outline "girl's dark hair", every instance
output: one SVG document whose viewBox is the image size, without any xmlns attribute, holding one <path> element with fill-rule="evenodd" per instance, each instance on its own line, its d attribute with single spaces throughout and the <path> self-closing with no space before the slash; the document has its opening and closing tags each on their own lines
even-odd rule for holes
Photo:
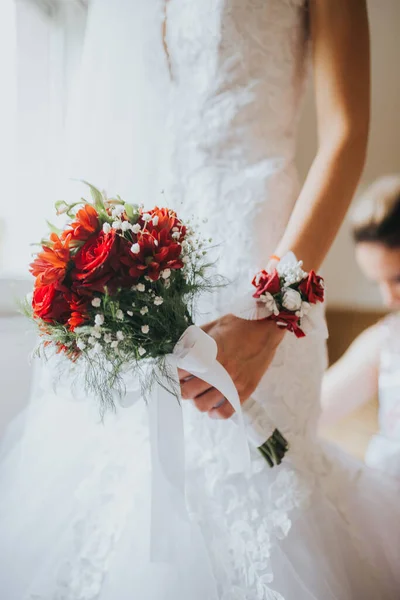
<svg viewBox="0 0 400 600">
<path fill-rule="evenodd" d="M 389 248 L 395 248 L 400 247 L 400 174 L 378 178 L 366 191 L 362 196 L 354 212 L 352 220 L 352 227 L 353 237 L 356 243 L 363 242 L 380 243 Z"/>
</svg>

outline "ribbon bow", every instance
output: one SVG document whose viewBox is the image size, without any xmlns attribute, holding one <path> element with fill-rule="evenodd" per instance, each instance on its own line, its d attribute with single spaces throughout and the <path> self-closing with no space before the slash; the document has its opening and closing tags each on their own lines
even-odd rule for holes
<svg viewBox="0 0 400 600">
<path fill-rule="evenodd" d="M 232 462 L 237 471 L 246 471 L 251 462 L 239 396 L 230 375 L 217 360 L 217 343 L 198 326 L 189 326 L 178 341 L 173 352 L 165 357 L 165 372 L 158 371 L 159 382 L 155 386 L 149 402 L 149 427 L 152 468 L 151 525 L 151 557 L 153 561 L 170 562 L 173 558 L 173 542 L 181 528 L 190 525 L 185 500 L 185 473 L 183 416 L 179 396 L 180 386 L 178 372 L 178 368 L 185 370 L 219 390 L 235 409 L 237 427 L 235 433 Z"/>
</svg>

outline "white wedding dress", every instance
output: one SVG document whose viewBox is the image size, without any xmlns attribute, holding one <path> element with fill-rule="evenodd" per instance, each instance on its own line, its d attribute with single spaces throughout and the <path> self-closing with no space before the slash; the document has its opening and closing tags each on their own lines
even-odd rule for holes
<svg viewBox="0 0 400 600">
<path fill-rule="evenodd" d="M 171 560 L 164 563 L 149 560 L 149 514 L 150 478 L 147 408 L 142 401 L 107 417 L 101 425 L 94 402 L 73 397 L 65 380 L 53 391 L 42 376 L 29 409 L 13 424 L 5 441 L 0 472 L 0 597 L 8 600 L 394 600 L 400 596 L 400 489 L 316 438 L 321 377 L 326 364 L 325 341 L 316 334 L 300 340 L 288 334 L 254 395 L 290 442 L 290 451 L 280 468 L 270 469 L 255 449 L 251 454 L 251 473 L 239 474 L 232 467 L 228 447 L 236 425 L 231 421 L 212 421 L 184 402 L 187 504 L 191 522 L 171 543 Z M 75 162 L 74 173 L 129 200 L 172 205 L 184 216 L 195 214 L 216 244 L 217 268 L 232 283 L 213 297 L 200 318 L 205 319 L 228 312 L 233 299 L 246 289 L 252 275 L 267 262 L 284 230 L 299 190 L 294 160 L 297 119 L 308 62 L 307 8 L 302 0 L 168 0 L 163 45 L 164 4 L 155 0 L 95 0 L 89 18 L 84 69 L 97 65 L 79 98 L 81 142 L 76 146 L 84 160 Z"/>
</svg>

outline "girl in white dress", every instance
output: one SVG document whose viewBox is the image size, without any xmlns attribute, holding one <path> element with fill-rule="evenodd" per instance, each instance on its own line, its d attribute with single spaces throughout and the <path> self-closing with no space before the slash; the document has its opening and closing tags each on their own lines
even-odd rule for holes
<svg viewBox="0 0 400 600">
<path fill-rule="evenodd" d="M 397 311 L 400 307 L 400 175 L 379 178 L 364 194 L 354 214 L 353 229 L 358 263 L 366 276 L 379 285 L 385 305 L 395 311 L 377 324 L 364 331 L 353 343 L 345 354 L 327 373 L 324 378 L 322 398 L 323 411 L 321 422 L 331 424 L 375 397 L 379 397 L 379 431 L 370 441 L 365 458 L 368 465 L 400 479 L 400 315 Z"/>
<path fill-rule="evenodd" d="M 190 520 L 170 542 L 170 561 L 156 563 L 149 558 L 149 450 L 146 406 L 142 401 L 107 418 L 102 428 L 91 402 L 73 402 L 66 383 L 55 392 L 42 381 L 27 413 L 20 418 L 27 423 L 21 443 L 21 422 L 11 429 L 0 470 L 0 591 L 9 600 L 396 600 L 399 588 L 398 490 L 317 440 L 316 430 L 320 411 L 320 384 L 326 364 L 324 335 L 315 334 L 299 340 L 268 322 L 247 322 L 229 315 L 231 301 L 246 291 L 255 272 L 266 267 L 272 254 L 281 256 L 292 249 L 308 269 L 318 269 L 335 236 L 355 190 L 365 159 L 369 112 L 368 24 L 364 0 L 95 0 L 91 2 L 78 108 L 81 115 L 72 147 L 76 161 L 71 173 L 132 201 L 173 205 L 181 214 L 207 218 L 203 231 L 217 243 L 217 267 L 232 283 L 216 294 L 213 305 L 202 321 L 214 319 L 206 329 L 218 342 L 221 362 L 228 368 L 243 401 L 250 396 L 265 407 L 273 422 L 290 441 L 291 448 L 280 468 L 270 469 L 255 449 L 252 453 L 251 473 L 237 474 L 226 450 L 235 427 L 228 404 L 198 379 L 182 377 L 182 395 L 195 401 L 183 403 L 186 437 L 186 494 Z M 300 191 L 294 160 L 297 121 L 309 58 L 313 62 L 320 146 L 305 184 Z"/>
</svg>

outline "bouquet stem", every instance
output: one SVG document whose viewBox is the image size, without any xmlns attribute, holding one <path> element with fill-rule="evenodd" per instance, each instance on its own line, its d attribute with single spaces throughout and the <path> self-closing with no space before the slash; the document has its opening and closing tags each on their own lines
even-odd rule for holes
<svg viewBox="0 0 400 600">
<path fill-rule="evenodd" d="M 275 429 L 273 433 L 258 449 L 267 462 L 271 468 L 277 465 L 281 464 L 282 460 L 289 448 L 289 444 L 282 434 L 280 433 L 278 429 Z"/>
</svg>

